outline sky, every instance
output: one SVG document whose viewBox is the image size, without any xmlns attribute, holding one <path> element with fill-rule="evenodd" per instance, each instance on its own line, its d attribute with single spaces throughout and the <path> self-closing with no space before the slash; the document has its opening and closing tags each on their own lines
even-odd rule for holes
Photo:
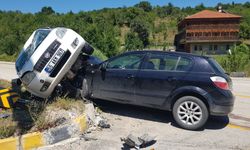
<svg viewBox="0 0 250 150">
<path fill-rule="evenodd" d="M 105 8 L 114 8 L 126 6 L 126 7 L 135 5 L 136 4 L 140 2 L 140 0 L 1 0 L 0 3 L 0 10 L 9 11 L 9 10 L 13 11 L 18 10 L 25 13 L 35 13 L 40 11 L 42 7 L 46 6 L 50 6 L 57 12 L 62 13 L 66 13 L 72 10 L 75 14 L 76 13 L 80 11 L 87 11 Z M 250 0 L 203 0 L 205 1 L 197 0 L 147 0 L 154 6 L 158 5 L 160 6 L 167 5 L 170 1 L 174 6 L 183 7 L 190 6 L 192 7 L 202 3 L 206 6 L 216 6 L 216 4 L 220 2 L 223 3 L 232 3 L 233 1 L 236 3 L 244 3 Z"/>
</svg>

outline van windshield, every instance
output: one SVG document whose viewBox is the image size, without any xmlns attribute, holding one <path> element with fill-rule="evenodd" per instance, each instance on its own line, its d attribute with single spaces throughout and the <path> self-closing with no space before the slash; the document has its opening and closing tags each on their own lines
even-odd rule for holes
<svg viewBox="0 0 250 150">
<path fill-rule="evenodd" d="M 46 29 L 40 29 L 36 31 L 33 38 L 31 43 L 27 48 L 22 50 L 16 62 L 16 67 L 17 71 L 20 71 L 24 65 L 26 61 L 30 58 L 37 48 L 43 41 L 47 36 L 50 32 L 52 30 Z"/>
</svg>

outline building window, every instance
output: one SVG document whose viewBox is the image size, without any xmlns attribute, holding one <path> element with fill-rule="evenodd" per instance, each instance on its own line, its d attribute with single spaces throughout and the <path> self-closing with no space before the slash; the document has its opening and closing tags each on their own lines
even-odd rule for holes
<svg viewBox="0 0 250 150">
<path fill-rule="evenodd" d="M 209 45 L 209 50 L 212 51 L 213 50 L 213 46 L 211 45 Z"/>
<path fill-rule="evenodd" d="M 229 50 L 230 49 L 230 45 L 226 45 L 226 50 Z"/>
<path fill-rule="evenodd" d="M 213 32 L 212 35 L 215 36 L 220 36 L 220 32 Z"/>
<path fill-rule="evenodd" d="M 226 32 L 221 32 L 221 36 L 226 36 Z"/>
<path fill-rule="evenodd" d="M 214 49 L 215 51 L 218 50 L 218 46 L 216 45 L 214 45 Z"/>
<path fill-rule="evenodd" d="M 197 51 L 197 45 L 194 45 L 194 50 Z"/>
<path fill-rule="evenodd" d="M 199 49 L 201 52 L 203 48 L 202 45 L 199 45 Z"/>
<path fill-rule="evenodd" d="M 204 32 L 203 35 L 206 36 L 211 36 L 211 33 L 209 32 Z"/>
</svg>

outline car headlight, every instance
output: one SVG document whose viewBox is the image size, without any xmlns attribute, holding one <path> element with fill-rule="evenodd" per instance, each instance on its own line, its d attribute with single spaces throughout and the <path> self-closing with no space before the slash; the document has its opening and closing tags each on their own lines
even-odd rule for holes
<svg viewBox="0 0 250 150">
<path fill-rule="evenodd" d="M 35 77 L 36 76 L 34 72 L 29 72 L 25 74 L 21 79 L 21 80 L 24 85 L 29 85 L 30 83 Z"/>
<path fill-rule="evenodd" d="M 62 39 L 66 33 L 67 31 L 67 29 L 63 28 L 58 28 L 56 31 L 56 35 L 60 38 Z"/>
</svg>

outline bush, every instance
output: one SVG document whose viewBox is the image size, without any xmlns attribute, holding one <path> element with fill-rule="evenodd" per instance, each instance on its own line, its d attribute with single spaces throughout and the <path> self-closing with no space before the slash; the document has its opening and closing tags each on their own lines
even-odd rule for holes
<svg viewBox="0 0 250 150">
<path fill-rule="evenodd" d="M 100 58 L 103 62 L 104 61 L 108 59 L 109 58 L 105 55 L 99 50 L 94 50 L 93 56 Z"/>
<path fill-rule="evenodd" d="M 250 75 L 250 49 L 247 45 L 243 44 L 236 46 L 232 49 L 230 53 L 225 56 L 214 56 L 214 57 L 219 64 L 229 73 L 234 72 L 244 72 Z"/>
</svg>

